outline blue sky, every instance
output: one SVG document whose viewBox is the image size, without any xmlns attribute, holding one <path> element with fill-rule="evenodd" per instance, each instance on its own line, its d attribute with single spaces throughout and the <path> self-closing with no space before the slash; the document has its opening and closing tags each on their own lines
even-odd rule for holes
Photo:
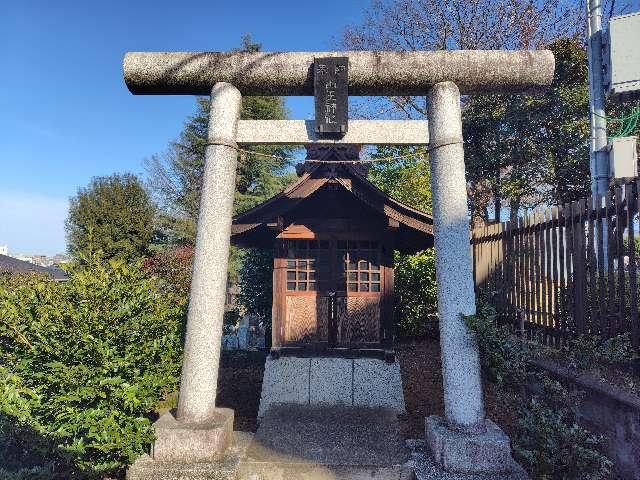
<svg viewBox="0 0 640 480">
<path fill-rule="evenodd" d="M 8 244 L 11 253 L 53 253 L 65 251 L 64 228 L 68 199 L 95 176 L 127 171 L 143 175 L 143 159 L 164 150 L 169 141 L 177 137 L 187 116 L 193 112 L 194 98 L 187 96 L 132 96 L 122 81 L 121 61 L 125 51 L 182 51 L 227 50 L 237 47 L 243 34 L 249 33 L 268 50 L 325 50 L 337 45 L 344 26 L 359 21 L 371 0 L 278 1 L 166 0 L 75 0 L 0 0 L 0 245 Z M 308 118 L 312 111 L 311 98 L 287 98 L 292 118 Z"/>
</svg>

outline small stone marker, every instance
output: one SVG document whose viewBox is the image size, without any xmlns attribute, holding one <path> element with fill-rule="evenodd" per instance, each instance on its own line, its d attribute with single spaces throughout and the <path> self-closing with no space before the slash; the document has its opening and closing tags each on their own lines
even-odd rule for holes
<svg viewBox="0 0 640 480">
<path fill-rule="evenodd" d="M 341 136 L 346 135 L 348 128 L 348 57 L 343 57 L 314 58 L 314 87 L 316 130 L 320 135 L 325 134 Z"/>
</svg>

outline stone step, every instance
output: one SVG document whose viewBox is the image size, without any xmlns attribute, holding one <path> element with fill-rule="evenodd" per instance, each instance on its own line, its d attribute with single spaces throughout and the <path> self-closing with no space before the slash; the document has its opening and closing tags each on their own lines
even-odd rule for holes
<svg viewBox="0 0 640 480">
<path fill-rule="evenodd" d="M 384 467 L 404 464 L 408 458 L 408 452 L 401 437 L 397 416 L 394 411 L 384 408 L 370 408 L 346 406 L 328 406 L 285 404 L 279 404 L 269 408 L 246 451 L 247 461 L 282 463 L 308 463 L 322 465 L 357 466 L 373 466 Z"/>
<path fill-rule="evenodd" d="M 415 478 L 411 471 L 400 465 L 386 467 L 372 466 L 348 466 L 295 463 L 249 462 L 244 461 L 239 465 L 238 474 L 238 480 L 411 480 Z"/>
<path fill-rule="evenodd" d="M 267 411 L 256 433 L 246 447 L 239 465 L 239 480 L 409 480 L 414 477 L 402 466 L 408 458 L 408 452 L 400 435 L 396 412 L 386 408 L 370 408 L 347 406 L 280 404 L 271 406 Z"/>
</svg>

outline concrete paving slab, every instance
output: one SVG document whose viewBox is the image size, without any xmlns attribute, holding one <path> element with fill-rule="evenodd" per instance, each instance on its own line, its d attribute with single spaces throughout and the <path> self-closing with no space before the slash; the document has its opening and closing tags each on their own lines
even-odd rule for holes
<svg viewBox="0 0 640 480">
<path fill-rule="evenodd" d="M 296 405 L 291 404 L 271 406 L 263 419 L 247 451 L 247 461 L 306 464 L 317 464 L 327 466 L 348 466 L 387 467 L 401 465 L 407 460 L 408 455 L 401 437 L 396 413 L 388 409 L 332 406 Z"/>
</svg>

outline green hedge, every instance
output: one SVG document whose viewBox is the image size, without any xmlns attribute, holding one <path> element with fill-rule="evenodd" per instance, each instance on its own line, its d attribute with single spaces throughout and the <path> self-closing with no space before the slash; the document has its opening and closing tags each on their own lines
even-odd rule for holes
<svg viewBox="0 0 640 480">
<path fill-rule="evenodd" d="M 478 301 L 477 315 L 466 317 L 466 321 L 474 335 L 479 348 L 482 368 L 486 378 L 495 384 L 498 396 L 504 400 L 514 412 L 517 420 L 513 428 L 512 445 L 515 457 L 535 480 L 604 480 L 610 478 L 612 463 L 602 452 L 602 438 L 592 433 L 578 424 L 576 412 L 581 396 L 580 392 L 568 390 L 557 381 L 533 369 L 526 360 L 533 355 L 527 344 L 513 337 L 506 326 L 499 326 L 496 320 L 496 311 L 486 302 Z M 533 393 L 526 388 L 526 384 L 539 386 L 539 392 Z"/>
<path fill-rule="evenodd" d="M 69 281 L 60 284 L 40 277 L 0 278 L 0 436 L 0 457 L 14 461 L 0 463 L 0 478 L 88 478 L 122 474 L 123 467 L 149 448 L 153 435 L 151 427 L 155 405 L 168 393 L 176 391 L 181 353 L 181 336 L 185 309 L 184 300 L 162 291 L 156 279 L 147 275 L 139 266 L 113 260 L 105 262 L 94 255 L 84 267 L 71 271 Z"/>
</svg>

